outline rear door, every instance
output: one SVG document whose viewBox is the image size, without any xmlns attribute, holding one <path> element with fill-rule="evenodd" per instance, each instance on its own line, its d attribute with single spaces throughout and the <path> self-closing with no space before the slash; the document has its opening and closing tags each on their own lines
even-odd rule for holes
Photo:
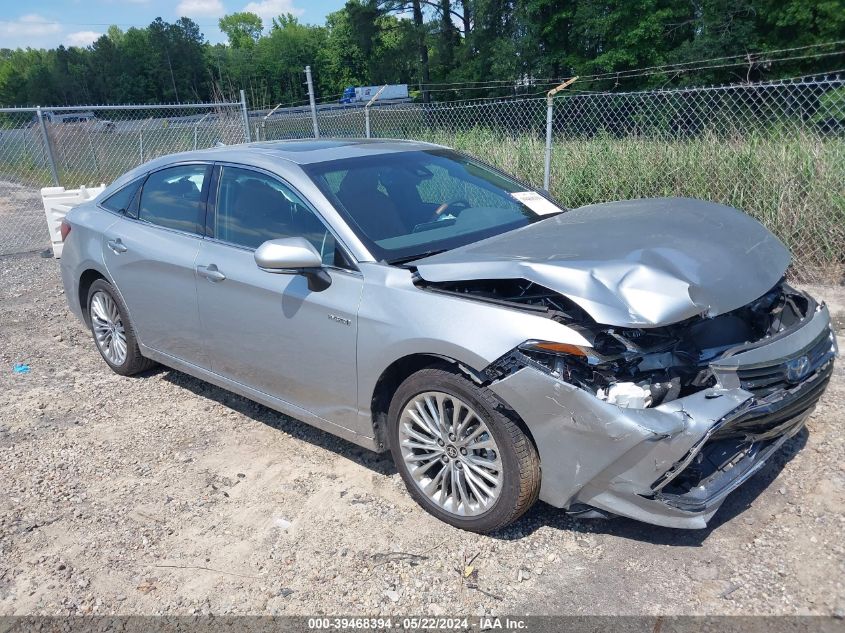
<svg viewBox="0 0 845 633">
<path fill-rule="evenodd" d="M 205 368 L 210 366 L 202 339 L 197 303 L 195 266 L 204 230 L 206 202 L 212 165 L 200 163 L 192 163 L 173 166 L 153 172 L 147 177 L 138 194 L 124 214 L 105 234 L 103 251 L 108 269 L 129 309 L 132 322 L 143 344 L 177 359 Z"/>
</svg>

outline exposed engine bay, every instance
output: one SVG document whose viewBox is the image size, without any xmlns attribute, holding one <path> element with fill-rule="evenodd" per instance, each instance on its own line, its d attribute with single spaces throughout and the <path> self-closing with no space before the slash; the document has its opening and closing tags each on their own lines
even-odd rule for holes
<svg viewBox="0 0 845 633">
<path fill-rule="evenodd" d="M 417 285 L 432 290 L 534 311 L 575 329 L 592 343 L 592 347 L 587 348 L 530 341 L 490 365 L 487 369 L 490 379 L 499 379 L 526 365 L 541 368 L 555 377 L 593 393 L 600 399 L 623 407 L 644 408 L 659 405 L 715 385 L 716 379 L 709 365 L 715 359 L 731 355 L 758 341 L 766 340 L 792 328 L 815 308 L 812 298 L 781 281 L 761 297 L 738 309 L 713 317 L 696 316 L 672 325 L 650 328 L 626 328 L 599 325 L 583 310 L 564 296 L 530 281 L 519 279 L 429 283 L 418 279 Z"/>
</svg>

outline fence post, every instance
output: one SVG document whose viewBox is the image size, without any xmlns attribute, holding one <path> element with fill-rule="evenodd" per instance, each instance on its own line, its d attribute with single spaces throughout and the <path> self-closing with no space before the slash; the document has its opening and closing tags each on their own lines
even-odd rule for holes
<svg viewBox="0 0 845 633">
<path fill-rule="evenodd" d="M 312 79 L 310 65 L 306 65 L 305 69 L 307 86 L 309 98 L 314 136 L 314 138 L 319 138 L 320 136 L 318 124 L 315 100 Z"/>
<path fill-rule="evenodd" d="M 263 118 L 261 122 L 262 140 L 267 141 L 266 127 L 266 123 L 267 119 L 271 116 L 280 108 L 282 104 L 280 103 L 267 113 Z"/>
<path fill-rule="evenodd" d="M 139 129 L 139 143 L 140 163 L 138 164 L 142 164 L 145 162 L 144 141 L 143 136 L 146 125 L 150 122 L 152 117 L 144 121 L 143 121 Z"/>
<path fill-rule="evenodd" d="M 379 97 L 382 92 L 388 86 L 384 84 L 368 102 L 364 107 L 365 115 L 365 130 L 366 138 L 371 138 L 370 119 L 370 107 Z"/>
<path fill-rule="evenodd" d="M 243 125 L 245 140 L 247 143 L 251 142 L 251 137 L 250 133 L 249 122 L 245 92 L 242 88 L 240 94 L 241 99 L 240 99 L 242 111 Z"/>
<path fill-rule="evenodd" d="M 49 136 L 44 120 L 42 111 L 39 105 L 36 110 L 45 148 L 46 154 L 51 172 L 52 178 L 55 186 L 60 186 L 60 182 Z"/>
<path fill-rule="evenodd" d="M 550 174 L 551 160 L 552 138 L 553 106 L 553 99 L 556 94 L 576 81 L 578 76 L 569 79 L 565 82 L 547 92 L 546 140 L 545 145 L 544 178 L 543 189 L 548 192 L 550 188 Z"/>
<path fill-rule="evenodd" d="M 210 116 L 211 112 L 210 111 L 202 117 L 195 123 L 194 128 L 194 136 L 193 149 L 196 150 L 198 149 L 198 129 L 201 123 L 209 116 Z"/>
</svg>

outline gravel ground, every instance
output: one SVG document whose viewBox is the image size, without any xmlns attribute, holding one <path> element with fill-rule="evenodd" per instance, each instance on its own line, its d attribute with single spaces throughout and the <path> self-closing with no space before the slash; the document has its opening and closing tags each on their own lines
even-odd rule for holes
<svg viewBox="0 0 845 633">
<path fill-rule="evenodd" d="M 132 379 L 112 374 L 98 356 L 88 334 L 66 309 L 56 261 L 29 254 L 0 257 L 0 542 L 0 614 L 195 614 L 502 614 L 845 614 L 845 472 L 842 457 L 845 452 L 845 377 L 840 363 L 830 388 L 804 431 L 767 468 L 727 501 L 708 530 L 682 531 L 653 527 L 628 520 L 575 520 L 541 503 L 513 527 L 492 537 L 461 532 L 431 518 L 411 501 L 388 457 L 371 453 L 173 370 L 160 369 Z M 815 288 L 816 294 L 828 300 L 842 324 L 845 313 L 843 288 Z M 31 365 L 29 374 L 14 374 L 10 367 L 19 361 Z M 461 573 L 469 559 L 478 574 L 464 580 Z"/>
</svg>

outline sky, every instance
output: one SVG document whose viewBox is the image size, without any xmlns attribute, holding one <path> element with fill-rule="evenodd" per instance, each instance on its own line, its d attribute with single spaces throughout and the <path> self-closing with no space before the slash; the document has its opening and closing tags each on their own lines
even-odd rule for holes
<svg viewBox="0 0 845 633">
<path fill-rule="evenodd" d="M 125 30 L 131 26 L 145 27 L 158 16 L 171 23 L 183 15 L 197 22 L 207 39 L 213 43 L 224 42 L 226 37 L 217 28 L 217 20 L 223 15 L 238 11 L 251 11 L 262 17 L 266 31 L 272 17 L 285 13 L 292 13 L 303 23 L 322 24 L 327 14 L 339 9 L 345 4 L 345 0 L 31 0 L 25 3 L 13 0 L 0 0 L 0 48 L 52 48 L 60 45 L 87 46 L 97 39 L 113 23 Z"/>
</svg>

